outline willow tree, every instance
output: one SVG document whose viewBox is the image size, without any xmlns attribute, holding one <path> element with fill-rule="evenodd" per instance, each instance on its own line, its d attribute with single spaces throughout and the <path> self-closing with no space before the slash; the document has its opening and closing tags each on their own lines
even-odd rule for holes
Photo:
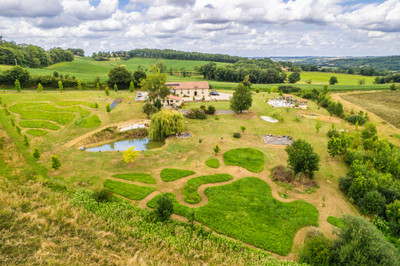
<svg viewBox="0 0 400 266">
<path fill-rule="evenodd" d="M 154 140 L 159 141 L 164 141 L 167 136 L 175 134 L 180 133 L 185 130 L 184 118 L 182 113 L 172 110 L 164 109 L 152 116 L 151 123 L 149 131 L 149 137 Z"/>
</svg>

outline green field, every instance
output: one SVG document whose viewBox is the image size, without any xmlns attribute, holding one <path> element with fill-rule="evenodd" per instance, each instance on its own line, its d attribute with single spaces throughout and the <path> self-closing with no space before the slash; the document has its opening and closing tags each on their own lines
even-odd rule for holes
<svg viewBox="0 0 400 266">
<path fill-rule="evenodd" d="M 107 179 L 104 183 L 104 187 L 108 189 L 109 191 L 127 198 L 129 199 L 136 200 L 141 200 L 147 196 L 155 190 L 154 188 L 136 185 Z"/>
<path fill-rule="evenodd" d="M 32 75 L 38 74 L 43 75 L 53 75 L 54 70 L 60 74 L 73 76 L 93 87 L 93 80 L 98 76 L 103 84 L 108 80 L 108 74 L 111 69 L 116 66 L 123 65 L 130 71 L 134 71 L 139 65 L 149 70 L 152 65 L 162 60 L 167 67 L 168 73 L 171 66 L 174 71 L 174 75 L 168 75 L 167 81 L 199 81 L 204 80 L 202 75 L 195 74 L 184 78 L 179 72 L 182 67 L 186 67 L 186 71 L 193 72 L 195 67 L 210 63 L 206 61 L 176 60 L 149 58 L 132 58 L 128 60 L 95 61 L 89 57 L 75 57 L 74 62 L 66 62 L 55 64 L 45 68 L 40 69 L 32 68 L 27 68 Z M 385 90 L 390 88 L 388 84 L 373 85 L 374 77 L 334 73 L 312 72 L 301 72 L 301 81 L 295 84 L 303 89 L 321 88 L 328 83 L 330 76 L 337 76 L 339 83 L 333 86 L 329 86 L 330 90 L 335 91 L 372 90 Z M 237 86 L 238 83 L 230 82 L 208 81 L 213 88 L 224 89 L 231 89 Z M 258 88 L 265 89 L 277 86 L 283 84 L 254 84 L 252 88 Z M 3 71 L 12 67 L 7 65 L 0 65 L 0 70 Z M 365 79 L 365 85 L 358 85 L 360 79 Z M 225 65 L 230 63 L 223 63 L 217 62 L 216 65 Z M 312 84 L 306 84 L 306 80 L 312 80 Z"/>
<path fill-rule="evenodd" d="M 252 172 L 256 173 L 261 172 L 264 168 L 264 154 L 260 151 L 255 149 L 249 148 L 240 148 L 238 149 L 230 150 L 223 154 L 223 158 L 226 165 L 240 166 Z"/>
<path fill-rule="evenodd" d="M 123 174 L 116 174 L 112 176 L 119 179 L 123 179 L 125 180 L 141 182 L 142 183 L 155 184 L 157 183 L 155 179 L 150 174 L 144 173 L 127 173 Z"/>
<path fill-rule="evenodd" d="M 184 177 L 189 176 L 195 174 L 195 172 L 190 170 L 174 169 L 170 168 L 166 168 L 162 170 L 160 174 L 161 177 L 164 182 L 174 181 Z"/>
<path fill-rule="evenodd" d="M 318 210 L 312 205 L 303 201 L 296 201 L 289 203 L 283 203 L 273 198 L 271 194 L 271 190 L 268 184 L 258 178 L 246 177 L 228 185 L 207 188 L 205 192 L 209 200 L 206 205 L 195 209 L 195 219 L 219 232 L 253 245 L 260 248 L 269 250 L 284 256 L 289 253 L 291 249 L 295 233 L 302 227 L 309 225 L 318 226 Z M 175 212 L 181 215 L 187 215 L 190 209 L 179 204 L 174 195 L 172 195 Z M 154 207 L 157 199 L 155 198 L 147 204 L 150 207 Z"/>
</svg>

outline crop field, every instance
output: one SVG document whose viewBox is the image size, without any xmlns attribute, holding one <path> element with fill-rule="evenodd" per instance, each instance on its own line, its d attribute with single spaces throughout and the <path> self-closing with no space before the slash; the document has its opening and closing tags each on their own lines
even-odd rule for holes
<svg viewBox="0 0 400 266">
<path fill-rule="evenodd" d="M 400 92 L 396 91 L 388 91 L 384 92 L 380 92 L 362 93 L 341 95 L 342 98 L 356 104 L 370 112 L 374 113 L 380 117 L 384 120 L 394 125 L 395 127 L 400 128 Z"/>
<path fill-rule="evenodd" d="M 303 72 L 305 71 L 301 72 L 301 78 L 300 83 L 306 83 L 307 81 L 311 81 L 311 84 L 320 84 L 329 85 L 329 79 L 333 76 L 334 76 L 338 79 L 338 83 L 333 86 L 342 85 L 359 85 L 359 81 L 363 80 L 365 81 L 365 85 L 360 85 L 360 87 L 367 85 L 373 85 L 374 79 L 374 77 L 368 76 L 355 75 L 339 73 L 335 73 L 313 72 Z"/>
<path fill-rule="evenodd" d="M 333 126 L 330 121 L 321 121 L 322 127 L 317 135 L 315 128 L 316 121 L 299 115 L 297 109 L 273 108 L 264 102 L 278 94 L 263 92 L 253 94 L 253 106 L 249 109 L 257 115 L 253 118 L 230 115 L 209 115 L 206 120 L 185 119 L 186 131 L 191 133 L 191 137 L 186 139 L 169 137 L 164 146 L 153 150 L 141 151 L 134 163 L 125 163 L 121 152 L 94 152 L 80 151 L 84 138 L 109 127 L 147 120 L 146 115 L 141 112 L 142 103 L 135 101 L 136 92 L 120 91 L 107 96 L 103 91 L 46 91 L 39 93 L 25 90 L 20 93 L 13 91 L 0 91 L 1 103 L 6 104 L 9 114 L 0 116 L 1 123 L 20 140 L 17 145 L 23 147 L 22 136 L 15 133 L 18 125 L 30 139 L 30 148 L 24 148 L 28 158 L 35 147 L 42 153 L 37 162 L 48 170 L 48 177 L 59 186 L 64 186 L 69 190 L 93 190 L 105 187 L 115 194 L 123 197 L 124 201 L 140 207 L 154 207 L 158 194 L 169 193 L 173 200 L 176 214 L 185 221 L 187 216 L 194 210 L 196 223 L 207 226 L 211 230 L 243 242 L 283 256 L 296 256 L 298 244 L 303 234 L 296 234 L 306 226 L 316 226 L 324 233 L 331 234 L 332 226 L 327 220 L 328 216 L 340 217 L 345 213 L 355 212 L 341 196 L 337 188 L 337 179 L 346 173 L 347 167 L 341 159 L 330 157 L 326 150 L 328 139 L 326 132 Z M 286 163 L 287 157 L 283 147 L 265 145 L 262 139 L 263 134 L 287 135 L 297 139 L 307 139 L 321 158 L 321 167 L 314 177 L 320 186 L 309 193 L 301 188 L 288 189 L 273 182 L 270 177 L 271 168 Z M 217 110 L 229 110 L 229 102 L 205 102 L 187 103 L 183 108 L 188 109 L 203 105 L 214 105 Z M 328 112 L 309 101 L 310 112 L 328 116 Z M 62 166 L 56 170 L 51 169 L 51 155 L 58 155 Z M 279 123 L 269 123 L 259 118 L 265 115 L 283 117 Z M 106 113 L 106 105 L 119 97 L 122 101 L 110 113 Z M 339 129 L 355 130 L 353 126 L 342 120 L 334 125 Z M 246 129 L 239 139 L 233 137 L 233 133 L 240 132 L 243 125 Z M 212 149 L 218 144 L 222 151 L 216 155 Z"/>
</svg>

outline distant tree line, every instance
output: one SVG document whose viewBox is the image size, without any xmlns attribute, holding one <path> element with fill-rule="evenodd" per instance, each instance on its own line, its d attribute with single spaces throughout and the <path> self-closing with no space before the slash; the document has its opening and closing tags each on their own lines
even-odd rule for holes
<svg viewBox="0 0 400 266">
<path fill-rule="evenodd" d="M 217 66 L 217 63 L 211 62 L 202 66 L 196 67 L 196 71 L 203 75 L 204 79 L 233 82 L 239 82 L 243 81 L 246 76 L 249 76 L 249 80 L 251 83 L 258 84 L 283 83 L 287 79 L 287 74 L 283 72 L 279 64 L 269 59 L 242 59 L 231 65 Z"/>
<path fill-rule="evenodd" d="M 68 48 L 67 50 L 72 52 L 74 56 L 81 56 L 81 57 L 85 56 L 85 53 L 83 49 L 77 48 Z"/>
<path fill-rule="evenodd" d="M 0 64 L 9 65 L 19 65 L 25 67 L 38 68 L 48 66 L 57 63 L 67 61 L 74 61 L 74 56 L 72 52 L 61 48 L 53 48 L 46 52 L 43 48 L 34 45 L 24 44 L 17 44 L 14 42 L 6 42 L 0 35 Z"/>
<path fill-rule="evenodd" d="M 244 58 L 243 57 L 226 55 L 227 54 L 214 54 L 194 52 L 190 52 L 180 51 L 169 49 L 135 49 L 130 51 L 123 51 L 103 52 L 93 53 L 92 57 L 94 60 L 101 61 L 108 60 L 112 57 L 119 57 L 125 60 L 136 57 L 149 58 L 159 58 L 168 59 L 185 60 L 208 61 L 234 63 Z"/>
</svg>

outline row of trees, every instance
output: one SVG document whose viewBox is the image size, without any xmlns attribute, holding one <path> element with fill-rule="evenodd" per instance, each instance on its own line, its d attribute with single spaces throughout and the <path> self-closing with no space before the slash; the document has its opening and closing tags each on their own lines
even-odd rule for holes
<svg viewBox="0 0 400 266">
<path fill-rule="evenodd" d="M 112 57 L 120 57 L 126 60 L 134 57 L 153 58 L 175 59 L 180 60 L 195 60 L 220 62 L 224 62 L 233 63 L 239 61 L 243 57 L 236 56 L 232 56 L 224 54 L 213 54 L 194 52 L 190 52 L 180 51 L 169 49 L 136 49 L 129 51 L 121 51 L 105 52 L 93 53 L 92 57 L 96 60 L 108 60 Z"/>
<path fill-rule="evenodd" d="M 236 63 L 233 65 L 217 66 L 217 63 L 212 62 L 196 68 L 196 71 L 203 75 L 204 79 L 233 82 L 241 82 L 248 75 L 251 83 L 258 84 L 283 83 L 287 80 L 287 74 L 284 72 L 276 65 L 272 67 L 262 68 L 256 64 L 250 64 Z M 300 74 L 297 72 L 293 72 L 289 77 L 289 81 L 294 83 L 300 80 Z"/>
<path fill-rule="evenodd" d="M 36 68 L 43 67 L 60 62 L 69 61 L 74 61 L 74 56 L 72 52 L 61 48 L 53 48 L 46 52 L 43 48 L 34 45 L 22 44 L 17 44 L 14 42 L 8 42 L 2 39 L 0 35 L 0 64 L 9 65 L 20 65 L 25 67 L 29 67 Z"/>
</svg>

